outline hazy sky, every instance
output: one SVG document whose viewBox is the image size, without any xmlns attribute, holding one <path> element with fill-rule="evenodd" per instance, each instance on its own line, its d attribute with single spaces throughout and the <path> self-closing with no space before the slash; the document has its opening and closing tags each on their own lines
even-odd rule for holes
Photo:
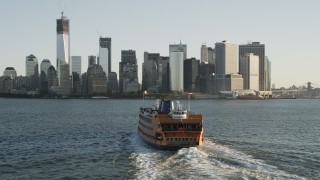
<svg viewBox="0 0 320 180">
<path fill-rule="evenodd" d="M 272 82 L 278 87 L 283 86 L 302 85 L 309 81 L 320 85 L 320 1 L 276 0 L 261 1 L 255 0 L 226 0 L 222 1 L 210 0 L 116 0 L 112 1 L 102 0 L 94 0 L 88 1 L 77 0 L 0 0 L 1 36 L 1 51 L 0 71 L 1 75 L 7 66 L 13 66 L 17 71 L 18 75 L 25 75 L 25 57 L 33 53 L 41 64 L 42 59 L 50 59 L 51 63 L 56 67 L 56 19 L 60 18 L 62 9 L 70 22 L 70 48 L 71 55 L 82 55 L 82 72 L 86 71 L 88 55 L 98 55 L 98 32 L 104 36 L 112 37 L 112 70 L 118 72 L 118 65 L 121 58 L 121 50 L 131 49 L 136 50 L 138 61 L 140 82 L 141 80 L 141 67 L 143 60 L 143 51 L 157 52 L 164 56 L 168 56 L 169 44 L 182 42 L 187 44 L 188 52 L 188 57 L 195 57 L 200 59 L 200 49 L 203 42 L 213 47 L 216 42 L 227 40 L 237 44 L 245 44 L 249 41 L 259 41 L 266 45 L 266 54 L 272 63 Z"/>
</svg>

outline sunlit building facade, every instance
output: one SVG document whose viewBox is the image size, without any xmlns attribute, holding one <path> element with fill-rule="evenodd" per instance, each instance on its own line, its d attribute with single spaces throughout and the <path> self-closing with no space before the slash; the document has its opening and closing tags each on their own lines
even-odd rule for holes
<svg viewBox="0 0 320 180">
<path fill-rule="evenodd" d="M 239 73 L 242 75 L 243 79 L 243 89 L 249 89 L 259 91 L 259 56 L 257 56 L 252 53 L 248 53 L 240 57 L 239 68 Z"/>
<path fill-rule="evenodd" d="M 243 89 L 243 80 L 242 76 L 238 74 L 239 68 L 238 61 L 239 63 L 239 49 L 238 45 L 227 41 L 221 41 L 223 42 L 216 43 L 215 46 L 215 54 L 216 58 L 215 71 L 215 81 L 216 79 L 215 93 L 217 94 L 221 91 L 231 91 L 239 89 Z"/>
<path fill-rule="evenodd" d="M 184 67 L 183 52 L 178 50 L 179 51 L 176 51 L 170 52 L 170 56 L 169 54 L 170 60 L 170 87 L 171 91 L 178 91 L 183 92 L 184 86 Z"/>
<path fill-rule="evenodd" d="M 259 56 L 259 90 L 261 91 L 265 91 L 270 90 L 270 84 L 267 84 L 268 79 L 266 76 L 266 72 L 265 74 L 267 68 L 266 65 L 268 65 L 268 61 L 267 63 L 265 57 L 265 45 L 260 43 L 261 42 L 254 42 L 250 43 L 242 45 L 239 46 L 239 55 L 242 56 L 246 54 L 247 53 L 252 53 L 255 55 Z"/>
<path fill-rule="evenodd" d="M 202 44 L 201 49 L 201 63 L 203 63 L 207 64 L 208 62 L 208 50 L 206 44 Z"/>
<path fill-rule="evenodd" d="M 181 44 L 181 41 L 180 44 L 170 44 L 169 47 L 169 54 L 172 52 L 179 51 L 183 52 L 183 60 L 187 59 L 187 45 L 185 44 Z"/>
</svg>

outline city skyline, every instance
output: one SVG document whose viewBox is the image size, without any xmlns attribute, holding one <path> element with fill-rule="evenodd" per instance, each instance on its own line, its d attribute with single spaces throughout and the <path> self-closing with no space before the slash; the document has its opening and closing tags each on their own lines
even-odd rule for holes
<svg viewBox="0 0 320 180">
<path fill-rule="evenodd" d="M 56 41 L 55 22 L 60 16 L 61 10 L 70 21 L 70 56 L 82 56 L 82 72 L 86 72 L 87 64 L 84 60 L 90 55 L 97 55 L 99 51 L 99 46 L 98 42 L 100 35 L 112 38 L 112 65 L 111 70 L 118 73 L 118 66 L 121 59 L 121 50 L 132 49 L 136 51 L 139 73 L 139 82 L 141 82 L 142 65 L 144 52 L 159 53 L 163 56 L 169 56 L 169 44 L 179 43 L 180 41 L 188 46 L 188 58 L 195 57 L 200 60 L 200 47 L 204 43 L 213 48 L 215 43 L 224 40 L 228 40 L 238 45 L 245 44 L 249 41 L 258 41 L 266 45 L 266 54 L 272 63 L 271 82 L 276 84 L 276 87 L 296 85 L 302 85 L 309 81 L 320 84 L 320 75 L 318 58 L 320 57 L 319 47 L 320 41 L 318 34 L 320 27 L 315 23 L 320 14 L 317 9 L 320 3 L 316 1 L 311 1 L 307 3 L 287 1 L 256 2 L 252 1 L 232 2 L 205 1 L 201 3 L 189 1 L 183 1 L 183 6 L 179 6 L 181 10 L 176 9 L 181 1 L 168 1 L 154 2 L 142 1 L 138 2 L 125 1 L 126 6 L 119 2 L 96 1 L 92 3 L 83 1 L 54 1 L 44 2 L 37 0 L 33 0 L 25 2 L 14 1 L 6 2 L 0 2 L 2 22 L 8 25 L 0 30 L 4 43 L 1 54 L 4 60 L 0 61 L 0 70 L 4 71 L 6 67 L 14 67 L 19 75 L 25 75 L 24 61 L 26 56 L 33 54 L 37 57 L 39 63 L 44 59 L 49 59 L 54 66 L 56 59 Z M 180 11 L 193 13 L 176 13 Z M 108 11 L 102 8 L 107 7 Z M 6 15 L 11 15 L 8 19 Z"/>
</svg>

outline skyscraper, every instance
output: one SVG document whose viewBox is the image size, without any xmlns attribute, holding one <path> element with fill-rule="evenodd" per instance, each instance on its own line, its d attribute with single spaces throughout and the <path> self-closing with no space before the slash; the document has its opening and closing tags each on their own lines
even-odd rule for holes
<svg viewBox="0 0 320 180">
<path fill-rule="evenodd" d="M 60 81 L 58 94 L 61 95 L 70 95 L 72 86 L 71 83 L 72 83 L 70 77 L 70 68 L 69 64 L 61 64 L 60 67 Z"/>
<path fill-rule="evenodd" d="M 3 75 L 6 76 L 11 77 L 9 78 L 15 79 L 17 77 L 17 73 L 15 69 L 13 68 L 15 67 L 6 67 L 6 69 L 4 71 Z"/>
<path fill-rule="evenodd" d="M 239 69 L 239 71 L 243 78 L 243 89 L 249 89 L 258 91 L 259 89 L 259 56 L 257 56 L 252 53 L 248 53 L 243 56 L 240 56 Z"/>
<path fill-rule="evenodd" d="M 201 63 L 209 64 L 208 63 L 208 50 L 206 44 L 202 44 L 201 49 Z"/>
<path fill-rule="evenodd" d="M 239 53 L 238 45 L 225 41 L 220 42 L 222 43 L 216 43 L 215 46 L 216 62 L 215 69 L 215 75 L 216 85 L 215 90 L 217 94 L 220 91 L 232 91 L 238 89 L 243 89 L 243 79 L 241 75 L 238 75 L 238 71 Z"/>
<path fill-rule="evenodd" d="M 196 90 L 195 89 L 196 79 L 199 74 L 199 60 L 198 60 L 195 58 L 192 58 L 184 60 L 184 91 L 188 92 L 192 92 Z"/>
<path fill-rule="evenodd" d="M 111 38 L 104 37 L 100 37 L 99 42 L 99 64 L 100 64 L 107 75 L 111 72 Z"/>
<path fill-rule="evenodd" d="M 168 92 L 170 89 L 170 72 L 169 65 L 170 67 L 169 58 L 168 56 L 161 56 L 161 60 L 162 64 L 161 62 L 162 68 L 161 66 L 162 72 L 162 78 L 161 78 L 162 80 L 161 87 L 162 85 L 161 92 Z"/>
<path fill-rule="evenodd" d="M 31 79 L 31 89 L 36 90 L 39 86 L 39 68 L 37 58 L 32 54 L 26 57 L 26 76 L 30 77 Z"/>
<path fill-rule="evenodd" d="M 60 66 L 69 63 L 70 53 L 70 46 L 69 27 L 69 19 L 68 19 L 64 16 L 63 15 L 63 11 L 61 14 L 61 18 L 59 19 L 57 19 L 57 24 L 56 28 L 57 32 L 57 72 L 59 84 L 60 86 L 60 79 L 61 75 L 60 70 Z"/>
<path fill-rule="evenodd" d="M 42 94 L 47 94 L 49 92 L 48 89 L 47 73 L 48 69 L 51 65 L 51 62 L 47 59 L 43 59 L 43 60 L 40 65 L 40 89 Z"/>
<path fill-rule="evenodd" d="M 187 59 L 187 45 L 185 44 L 181 44 L 181 41 L 180 44 L 170 44 L 169 47 L 169 54 L 172 52 L 176 51 L 180 51 L 183 52 L 183 60 Z"/>
<path fill-rule="evenodd" d="M 270 91 L 271 89 L 271 62 L 267 56 L 265 56 L 265 77 L 266 81 L 265 79 L 266 84 L 265 82 L 266 87 L 265 89 L 266 91 Z"/>
<path fill-rule="evenodd" d="M 183 80 L 184 73 L 183 68 L 184 62 L 183 55 L 184 55 L 182 51 L 178 50 L 176 51 L 170 52 L 170 84 L 171 88 L 169 88 L 173 91 L 183 91 L 184 85 L 184 78 Z"/>
<path fill-rule="evenodd" d="M 37 74 L 39 70 L 38 69 L 38 62 L 36 57 L 32 54 L 26 57 L 26 76 L 30 76 L 29 77 L 36 74 L 36 72 Z"/>
<path fill-rule="evenodd" d="M 50 60 L 46 59 L 43 59 L 43 60 L 40 65 L 40 70 L 42 74 L 42 72 L 46 75 L 47 75 L 47 71 L 48 69 L 51 65 L 51 64 Z"/>
<path fill-rule="evenodd" d="M 113 93 L 119 92 L 118 91 L 118 84 L 117 73 L 115 72 L 110 72 L 108 75 L 108 83 L 107 88 L 108 86 L 108 92 L 112 94 Z"/>
<path fill-rule="evenodd" d="M 267 80 L 265 72 L 266 71 L 265 64 L 266 66 L 265 57 L 265 46 L 264 44 L 260 44 L 260 42 L 254 42 L 243 45 L 240 45 L 239 48 L 239 56 L 243 56 L 247 53 L 252 53 L 255 55 L 259 56 L 259 89 L 260 91 L 264 91 L 268 90 L 267 87 L 266 82 L 267 84 Z M 270 88 L 270 85 L 269 86 Z"/>
<path fill-rule="evenodd" d="M 227 41 L 223 41 L 219 43 L 216 43 L 215 45 L 216 57 L 216 75 L 219 75 L 234 74 L 238 73 L 238 60 L 239 62 L 238 45 L 236 44 L 234 44 Z"/>
<path fill-rule="evenodd" d="M 215 64 L 215 51 L 212 47 L 208 47 L 207 49 L 208 53 L 208 63 L 211 64 Z"/>
<path fill-rule="evenodd" d="M 71 66 L 72 73 L 76 73 L 80 75 L 81 75 L 81 56 L 71 56 L 71 64 L 72 68 Z"/>
<path fill-rule="evenodd" d="M 138 82 L 138 68 L 136 56 L 136 52 L 133 50 L 122 50 L 121 53 L 121 61 L 119 64 L 119 89 L 120 93 L 129 92 L 137 92 L 140 88 L 140 86 Z"/>
<path fill-rule="evenodd" d="M 162 64 L 161 57 L 159 53 L 152 53 L 144 52 L 144 61 L 142 65 L 142 90 L 146 90 L 150 91 L 157 92 L 161 90 L 162 82 Z"/>
<path fill-rule="evenodd" d="M 89 67 L 90 66 L 94 64 L 97 64 L 96 60 L 96 56 L 91 55 L 89 56 L 88 57 L 88 69 Z"/>
<path fill-rule="evenodd" d="M 47 74 L 48 88 L 51 93 L 51 88 L 53 87 L 57 87 L 58 85 L 58 80 L 56 71 L 54 67 L 55 66 L 50 66 L 47 71 Z"/>
<path fill-rule="evenodd" d="M 57 69 L 58 83 L 58 87 L 52 87 L 53 91 L 60 95 L 70 95 L 72 86 L 70 78 L 71 73 L 70 60 L 70 47 L 69 26 L 69 19 L 68 19 L 64 16 L 62 11 L 61 15 L 61 19 L 57 19 L 57 28 L 56 26 L 57 34 Z"/>
</svg>

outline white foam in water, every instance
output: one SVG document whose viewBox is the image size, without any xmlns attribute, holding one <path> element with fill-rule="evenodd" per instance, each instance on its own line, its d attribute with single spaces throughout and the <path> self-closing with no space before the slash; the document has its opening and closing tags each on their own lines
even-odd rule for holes
<svg viewBox="0 0 320 180">
<path fill-rule="evenodd" d="M 189 179 L 241 179 L 305 179 L 291 174 L 289 174 L 280 170 L 273 166 L 265 164 L 262 160 L 258 160 L 249 155 L 231 148 L 225 145 L 221 145 L 214 142 L 207 138 L 206 137 L 204 147 L 198 147 L 184 148 L 177 151 L 166 151 L 154 149 L 147 146 L 141 141 L 137 134 L 134 134 L 131 143 L 135 152 L 131 154 L 130 158 L 136 167 L 135 178 L 138 179 L 174 179 L 178 178 Z"/>
<path fill-rule="evenodd" d="M 306 179 L 301 177 L 287 173 L 278 169 L 277 167 L 269 165 L 265 163 L 261 160 L 255 159 L 251 156 L 237 150 L 231 148 L 225 145 L 221 145 L 214 142 L 207 138 L 206 138 L 204 150 L 205 151 L 212 156 L 216 156 L 226 158 L 235 163 L 235 166 L 227 162 L 222 164 L 223 169 L 232 169 L 232 174 L 237 174 L 241 177 L 245 179 L 257 178 L 258 179 Z"/>
</svg>

